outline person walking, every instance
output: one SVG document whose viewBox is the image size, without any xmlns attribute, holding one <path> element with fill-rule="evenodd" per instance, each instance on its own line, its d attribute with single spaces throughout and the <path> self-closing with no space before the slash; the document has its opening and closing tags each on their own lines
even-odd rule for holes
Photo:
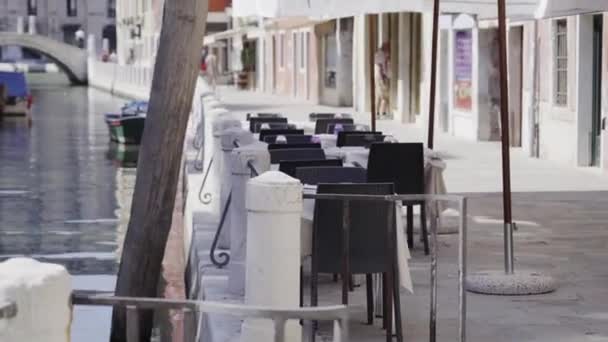
<svg viewBox="0 0 608 342">
<path fill-rule="evenodd" d="M 217 59 L 213 49 L 209 49 L 208 53 L 205 59 L 205 63 L 206 69 L 207 80 L 212 90 L 217 93 L 217 78 L 219 74 Z"/>
<path fill-rule="evenodd" d="M 383 43 L 382 47 L 377 51 L 374 57 L 374 70 L 376 89 L 376 108 L 378 117 L 388 117 L 390 109 L 390 68 L 389 47 L 388 43 Z"/>
</svg>

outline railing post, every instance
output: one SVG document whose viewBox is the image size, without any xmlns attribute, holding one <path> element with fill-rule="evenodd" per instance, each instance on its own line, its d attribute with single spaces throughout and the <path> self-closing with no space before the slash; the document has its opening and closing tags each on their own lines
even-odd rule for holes
<svg viewBox="0 0 608 342">
<path fill-rule="evenodd" d="M 127 342 L 140 342 L 140 319 L 138 309 L 137 307 L 129 304 L 126 308 L 126 316 Z"/>
<path fill-rule="evenodd" d="M 222 208 L 224 208 L 229 191 L 229 186 L 222 184 L 222 175 L 225 173 L 223 169 L 225 165 L 221 141 L 222 132 L 232 128 L 241 128 L 241 121 L 233 117 L 231 113 L 226 112 L 215 116 L 212 120 L 213 146 L 214 148 L 213 153 L 214 163 L 212 164 L 211 177 L 208 181 L 212 194 L 215 198 L 212 199 L 211 207 L 214 213 L 219 217 L 221 213 Z M 230 231 L 227 229 L 222 231 L 219 240 L 219 248 L 230 248 Z"/>
<path fill-rule="evenodd" d="M 250 180 L 247 185 L 246 204 L 248 213 L 247 220 L 247 258 L 245 303 L 249 305 L 299 309 L 300 273 L 301 260 L 300 247 L 300 231 L 302 207 L 302 184 L 297 180 L 277 171 L 270 171 Z M 245 320 L 242 331 L 242 341 L 255 342 L 272 341 L 274 336 L 274 326 L 269 320 Z M 302 337 L 301 327 L 297 321 L 289 321 L 285 329 L 286 342 L 300 342 Z"/>
<path fill-rule="evenodd" d="M 96 59 L 94 58 L 98 57 L 96 56 L 97 52 L 96 50 L 95 35 L 93 34 L 89 34 L 87 38 L 87 49 L 88 57 Z"/>
<path fill-rule="evenodd" d="M 238 122 L 238 127 L 232 127 L 231 124 L 237 124 L 230 119 L 230 128 L 218 132 L 220 142 L 221 154 L 219 169 L 221 170 L 220 179 L 220 203 L 222 212 L 226 207 L 228 198 L 232 188 L 231 184 L 232 180 L 231 154 L 233 149 L 235 148 L 235 141 L 239 141 L 241 145 L 246 145 L 254 142 L 253 134 L 247 130 L 242 129 L 240 121 Z M 230 239 L 231 227 L 231 220 L 230 215 L 227 214 L 222 233 L 220 237 L 220 246 L 231 246 L 230 241 L 225 241 L 225 239 Z"/>
<path fill-rule="evenodd" d="M 70 276 L 64 267 L 54 264 L 42 263 L 32 259 L 22 258 L 15 258 L 0 263 L 0 297 L 5 301 L 16 303 L 16 315 L 8 320 L 1 320 L 0 327 L 0 341 L 31 341 L 62 342 L 69 341 L 69 336 L 72 314 L 70 305 L 71 287 L 71 280 Z"/>
<path fill-rule="evenodd" d="M 24 34 L 24 19 L 22 16 L 18 16 L 16 22 L 16 32 L 19 34 Z"/>
<path fill-rule="evenodd" d="M 247 226 L 246 191 L 247 182 L 251 179 L 251 171 L 248 163 L 254 164 L 256 171 L 262 173 L 270 170 L 270 157 L 266 144 L 254 143 L 234 149 L 231 154 L 232 186 L 232 201 L 229 214 L 231 224 L 230 227 L 231 231 L 230 235 L 231 239 L 231 260 L 228 287 L 230 292 L 239 295 L 243 295 L 245 291 L 245 273 Z"/>
<path fill-rule="evenodd" d="M 36 16 L 32 15 L 31 15 L 29 16 L 28 17 L 28 34 L 33 35 L 34 35 L 37 33 L 36 26 Z"/>
</svg>

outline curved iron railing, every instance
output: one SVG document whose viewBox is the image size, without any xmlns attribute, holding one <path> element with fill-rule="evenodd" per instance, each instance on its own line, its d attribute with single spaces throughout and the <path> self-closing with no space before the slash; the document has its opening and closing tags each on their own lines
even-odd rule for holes
<svg viewBox="0 0 608 342">
<path fill-rule="evenodd" d="M 229 194 L 225 205 L 222 212 L 221 218 L 212 243 L 210 251 L 210 258 L 213 264 L 219 268 L 222 268 L 229 264 L 230 260 L 230 254 L 225 251 L 223 251 L 216 253 L 216 251 L 226 218 L 230 207 L 232 195 L 232 189 Z M 218 257 L 223 259 L 218 261 Z"/>
<path fill-rule="evenodd" d="M 203 193 L 206 184 L 212 167 L 214 161 L 214 157 L 212 157 L 209 162 L 203 181 L 199 190 L 198 198 L 201 203 L 207 205 L 211 203 L 212 201 L 212 194 L 208 192 L 204 194 Z"/>
<path fill-rule="evenodd" d="M 98 306 L 125 307 L 126 311 L 127 342 L 140 342 L 139 317 L 140 310 L 165 310 L 182 311 L 184 319 L 183 342 L 194 342 L 197 338 L 197 318 L 201 319 L 203 313 L 207 314 L 224 315 L 246 319 L 267 319 L 274 321 L 274 342 L 286 342 L 285 329 L 286 323 L 291 320 L 320 321 L 334 321 L 334 327 L 333 342 L 348 342 L 348 309 L 344 306 L 308 307 L 289 309 L 251 306 L 206 301 L 186 300 L 175 300 L 156 298 L 120 297 L 111 294 L 84 292 L 75 292 L 72 296 L 73 305 Z M 309 339 L 314 340 L 314 334 L 310 334 Z"/>
</svg>

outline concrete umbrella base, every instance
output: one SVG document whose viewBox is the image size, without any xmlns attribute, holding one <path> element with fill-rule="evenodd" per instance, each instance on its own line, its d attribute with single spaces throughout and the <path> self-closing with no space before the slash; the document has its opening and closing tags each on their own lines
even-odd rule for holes
<svg viewBox="0 0 608 342">
<path fill-rule="evenodd" d="M 530 271 L 517 271 L 513 274 L 507 274 L 503 271 L 484 271 L 469 275 L 466 280 L 466 289 L 470 292 L 481 294 L 513 296 L 520 295 L 536 295 L 549 293 L 554 291 L 559 287 L 556 281 L 553 277 Z"/>
</svg>

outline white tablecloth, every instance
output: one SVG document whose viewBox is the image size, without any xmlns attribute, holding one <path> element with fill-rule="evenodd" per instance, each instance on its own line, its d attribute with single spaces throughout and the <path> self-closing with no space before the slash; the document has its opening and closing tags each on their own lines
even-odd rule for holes
<svg viewBox="0 0 608 342">
<path fill-rule="evenodd" d="M 413 293 L 413 286 L 408 262 L 411 256 L 406 243 L 406 236 L 403 229 L 397 229 L 397 253 L 400 285 L 404 288 Z M 312 252 L 312 239 L 314 208 L 314 200 L 308 199 L 304 199 L 304 208 L 302 216 L 301 233 L 301 252 L 303 258 L 310 256 Z M 396 215 L 396 227 L 403 227 L 401 215 Z M 316 193 L 316 189 L 313 187 L 308 187 L 303 191 L 310 193 Z M 397 203 L 396 206 L 396 213 L 401 213 L 401 204 Z"/>
</svg>

